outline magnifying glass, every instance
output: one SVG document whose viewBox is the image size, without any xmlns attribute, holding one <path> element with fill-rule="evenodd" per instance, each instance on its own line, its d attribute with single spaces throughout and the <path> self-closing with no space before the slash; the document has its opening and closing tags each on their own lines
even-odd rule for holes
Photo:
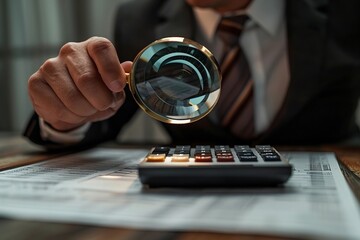
<svg viewBox="0 0 360 240">
<path fill-rule="evenodd" d="M 130 73 L 126 78 L 133 96 L 139 106 L 149 115 L 155 119 L 166 123 L 175 124 L 184 124 L 196 121 L 207 115 L 214 107 L 220 95 L 221 79 L 220 71 L 217 63 L 211 52 L 206 48 L 198 43 L 188 39 L 179 37 L 171 37 L 158 40 L 145 47 L 134 59 L 132 68 Z"/>
</svg>

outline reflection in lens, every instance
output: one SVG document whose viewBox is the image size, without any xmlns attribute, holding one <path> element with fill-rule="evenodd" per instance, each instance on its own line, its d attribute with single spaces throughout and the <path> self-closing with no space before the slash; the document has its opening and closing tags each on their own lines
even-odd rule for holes
<svg viewBox="0 0 360 240">
<path fill-rule="evenodd" d="M 189 40 L 181 38 L 166 38 L 158 41 L 143 50 L 134 61 L 131 77 L 132 82 L 130 86 L 136 100 L 144 110 L 152 116 L 159 120 L 170 123 L 185 123 L 197 120 L 201 118 L 209 112 L 214 106 L 219 96 L 221 79 L 216 62 L 209 51 L 203 47 Z"/>
</svg>

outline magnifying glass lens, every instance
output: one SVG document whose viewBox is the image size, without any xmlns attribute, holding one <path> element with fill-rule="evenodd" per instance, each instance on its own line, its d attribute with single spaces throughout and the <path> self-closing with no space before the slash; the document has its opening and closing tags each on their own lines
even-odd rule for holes
<svg viewBox="0 0 360 240">
<path fill-rule="evenodd" d="M 192 41 L 182 38 L 166 38 L 157 41 L 150 45 L 140 52 L 134 62 L 131 74 L 130 87 L 135 98 L 139 105 L 150 115 L 156 119 L 165 122 L 178 124 L 187 123 L 198 120 L 210 112 L 215 105 L 219 96 L 221 79 L 217 64 L 211 53 L 204 47 Z"/>
</svg>

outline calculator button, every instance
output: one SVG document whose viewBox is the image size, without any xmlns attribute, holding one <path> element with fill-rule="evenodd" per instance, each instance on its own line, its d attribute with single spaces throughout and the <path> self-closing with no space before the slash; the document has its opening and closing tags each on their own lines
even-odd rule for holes
<svg viewBox="0 0 360 240">
<path fill-rule="evenodd" d="M 258 152 L 261 154 L 269 153 L 273 153 L 275 152 L 271 149 L 266 149 L 262 150 L 258 150 Z"/>
<path fill-rule="evenodd" d="M 150 154 L 146 157 L 146 161 L 149 162 L 164 162 L 166 157 L 166 154 L 162 154 L 164 153 L 160 154 Z"/>
<path fill-rule="evenodd" d="M 190 150 L 191 148 L 191 146 L 189 145 L 177 145 L 175 149 Z"/>
<path fill-rule="evenodd" d="M 281 161 L 281 159 L 279 155 L 277 154 L 273 154 L 271 155 L 262 155 L 262 156 L 265 162 L 266 161 L 268 162 L 273 161 Z"/>
<path fill-rule="evenodd" d="M 175 162 L 188 162 L 189 160 L 189 154 L 173 154 L 172 156 L 172 160 L 170 161 Z"/>
<path fill-rule="evenodd" d="M 251 151 L 240 151 L 235 153 L 239 156 L 246 156 L 253 155 L 255 154 Z"/>
<path fill-rule="evenodd" d="M 202 154 L 211 155 L 211 151 L 195 151 L 194 155 L 198 155 Z"/>
<path fill-rule="evenodd" d="M 268 145 L 256 145 L 255 148 L 258 149 L 272 149 L 272 146 Z"/>
<path fill-rule="evenodd" d="M 230 152 L 230 147 L 227 145 L 218 145 L 214 146 L 215 153 L 216 152 Z"/>
<path fill-rule="evenodd" d="M 239 160 L 242 162 L 256 162 L 258 161 L 257 157 L 253 154 L 251 155 L 246 155 L 248 156 L 242 155 L 244 156 L 238 156 Z"/>
<path fill-rule="evenodd" d="M 210 145 L 198 145 L 195 147 L 195 151 L 201 150 L 202 151 L 211 151 L 211 149 Z"/>
<path fill-rule="evenodd" d="M 167 155 L 169 153 L 170 149 L 169 147 L 165 147 L 159 146 L 161 147 L 155 147 L 152 152 L 154 154 L 162 154 L 162 153 Z"/>
<path fill-rule="evenodd" d="M 277 156 L 277 153 L 275 152 L 263 152 L 259 154 L 262 156 Z"/>
<path fill-rule="evenodd" d="M 228 145 L 216 145 L 214 148 L 215 153 L 217 161 L 218 162 L 234 162 L 234 158 Z"/>
<path fill-rule="evenodd" d="M 195 162 L 212 162 L 212 158 L 211 154 L 202 153 L 200 154 L 195 154 Z"/>
<path fill-rule="evenodd" d="M 209 145 L 209 148 L 200 146 L 197 146 L 194 153 L 195 155 L 198 154 L 204 154 L 211 155 L 211 150 Z"/>
<path fill-rule="evenodd" d="M 247 145 L 236 145 L 235 144 L 234 149 L 236 152 L 246 150 L 250 150 L 251 151 L 249 146 Z"/>
<path fill-rule="evenodd" d="M 174 154 L 190 154 L 190 152 L 191 146 L 189 145 L 184 145 L 182 146 L 176 146 L 175 151 L 174 149 Z"/>
<path fill-rule="evenodd" d="M 232 154 L 230 153 L 218 153 L 220 154 L 216 154 L 217 161 L 220 162 L 233 162 L 234 160 L 234 158 Z"/>
<path fill-rule="evenodd" d="M 255 149 L 260 153 L 269 152 L 274 152 L 274 150 L 271 146 L 265 145 L 259 145 L 258 147 L 257 145 Z"/>
</svg>

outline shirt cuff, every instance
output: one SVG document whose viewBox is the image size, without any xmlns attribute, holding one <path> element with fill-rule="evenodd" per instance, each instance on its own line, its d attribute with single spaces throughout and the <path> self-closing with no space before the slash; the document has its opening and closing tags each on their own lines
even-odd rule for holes
<svg viewBox="0 0 360 240">
<path fill-rule="evenodd" d="M 48 140 L 56 143 L 65 144 L 74 144 L 79 142 L 85 138 L 85 135 L 87 131 L 90 127 L 91 123 L 87 123 L 73 130 L 66 132 L 61 132 L 54 129 L 46 123 L 43 119 L 39 117 L 40 129 L 40 133 L 43 140 Z"/>
</svg>

